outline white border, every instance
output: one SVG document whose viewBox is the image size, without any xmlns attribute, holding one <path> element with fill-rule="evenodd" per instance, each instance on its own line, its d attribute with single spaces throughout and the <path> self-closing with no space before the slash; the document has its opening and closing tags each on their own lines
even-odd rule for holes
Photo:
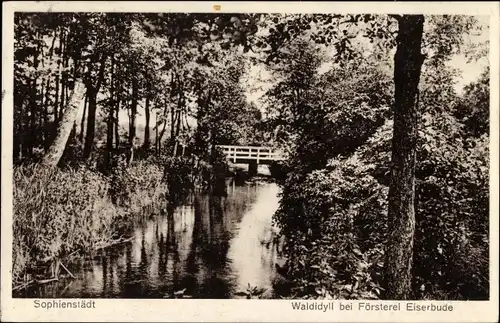
<svg viewBox="0 0 500 323">
<path fill-rule="evenodd" d="M 2 95 L 2 223 L 1 310 L 1 321 L 124 321 L 176 321 L 180 322 L 193 321 L 253 321 L 276 322 L 280 321 L 357 322 L 363 321 L 380 322 L 452 322 L 493 322 L 498 320 L 498 209 L 499 183 L 498 179 L 499 117 L 499 62 L 499 4 L 492 2 L 309 2 L 152 2 L 145 1 L 124 2 L 45 1 L 41 2 L 4 2 L 3 6 Z M 491 97 L 490 168 L 490 301 L 476 302 L 445 302 L 454 306 L 454 312 L 426 312 L 410 313 L 403 311 L 395 313 L 377 311 L 367 312 L 338 310 L 339 301 L 335 301 L 336 310 L 325 312 L 291 310 L 291 301 L 267 300 L 115 300 L 95 299 L 96 309 L 43 310 L 34 308 L 34 299 L 11 299 L 12 225 L 12 182 L 13 54 L 13 11 L 58 11 L 62 12 L 83 11 L 145 12 L 214 12 L 213 5 L 221 5 L 220 13 L 244 12 L 291 13 L 403 13 L 489 15 L 491 19 L 490 30 Z M 352 301 L 355 308 L 360 301 Z"/>
</svg>

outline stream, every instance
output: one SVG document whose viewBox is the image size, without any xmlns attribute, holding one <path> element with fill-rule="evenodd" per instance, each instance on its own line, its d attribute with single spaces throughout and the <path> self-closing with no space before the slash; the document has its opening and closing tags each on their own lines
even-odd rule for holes
<svg viewBox="0 0 500 323">
<path fill-rule="evenodd" d="M 48 284 L 29 289 L 23 292 L 24 297 L 43 298 L 207 298 L 215 299 L 242 298 L 241 292 L 253 287 L 264 289 L 262 298 L 274 298 L 273 283 L 278 278 L 274 267 L 280 260 L 277 254 L 277 247 L 272 238 L 273 234 L 271 219 L 278 206 L 279 201 L 277 184 L 261 182 L 238 184 L 231 179 L 227 184 L 227 197 L 212 196 L 205 194 L 193 194 L 187 202 L 180 206 L 169 210 L 163 209 L 160 215 L 153 215 L 137 222 L 134 228 L 131 242 L 106 249 L 94 256 L 76 269 L 70 268 L 76 279 L 67 278 Z"/>
</svg>

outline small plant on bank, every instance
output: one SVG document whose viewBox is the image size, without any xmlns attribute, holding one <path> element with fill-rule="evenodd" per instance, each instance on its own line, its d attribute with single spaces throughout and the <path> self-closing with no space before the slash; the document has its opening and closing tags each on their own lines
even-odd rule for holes
<svg viewBox="0 0 500 323">
<path fill-rule="evenodd" d="M 246 289 L 247 290 L 237 292 L 233 295 L 242 297 L 243 296 L 247 298 L 245 299 L 252 299 L 256 298 L 258 299 L 262 298 L 264 293 L 266 292 L 266 288 L 260 288 L 256 286 L 251 286 L 250 283 L 249 283 Z"/>
</svg>

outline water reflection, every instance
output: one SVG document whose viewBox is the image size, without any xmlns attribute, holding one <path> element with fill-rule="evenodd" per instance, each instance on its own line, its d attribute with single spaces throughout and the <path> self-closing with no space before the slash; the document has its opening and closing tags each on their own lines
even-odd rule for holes
<svg viewBox="0 0 500 323">
<path fill-rule="evenodd" d="M 276 249 L 271 246 L 272 238 L 271 230 L 272 222 L 272 218 L 268 215 L 274 213 L 277 208 L 276 197 L 278 193 L 278 186 L 269 186 L 262 189 L 257 192 L 257 202 L 247 212 L 239 224 L 239 231 L 237 236 L 233 239 L 229 253 L 228 258 L 232 260 L 231 265 L 232 271 L 237 278 L 237 285 L 240 289 L 244 289 L 249 284 L 252 286 L 265 287 L 270 288 L 275 277 L 275 264 L 277 261 Z"/>
<path fill-rule="evenodd" d="M 239 185 L 230 181 L 227 196 L 214 196 L 203 194 L 194 194 L 185 205 L 177 206 L 167 204 L 162 215 L 156 215 L 138 222 L 134 230 L 132 242 L 103 251 L 79 271 L 72 272 L 79 277 L 75 280 L 64 280 L 27 291 L 26 297 L 86 297 L 119 298 L 158 298 L 183 297 L 206 298 L 234 298 L 234 293 L 245 289 L 249 284 L 267 289 L 267 297 L 271 296 L 274 273 L 274 263 L 278 260 L 274 249 L 261 242 L 271 239 L 271 218 L 278 205 L 278 187 L 274 184 L 251 184 Z"/>
</svg>

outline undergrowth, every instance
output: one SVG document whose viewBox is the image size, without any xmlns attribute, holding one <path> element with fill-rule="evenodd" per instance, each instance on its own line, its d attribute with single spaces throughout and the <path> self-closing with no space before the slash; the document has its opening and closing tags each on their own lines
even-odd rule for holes
<svg viewBox="0 0 500 323">
<path fill-rule="evenodd" d="M 76 251 L 89 251 L 105 247 L 125 235 L 130 227 L 134 215 L 143 214 L 159 208 L 167 193 L 166 185 L 162 185 L 163 170 L 159 165 L 140 161 L 127 168 L 117 167 L 109 177 L 83 166 L 63 169 L 58 168 L 50 169 L 35 164 L 15 167 L 13 174 L 13 205 L 14 209 L 13 222 L 13 281 L 18 282 L 25 280 L 28 274 L 36 271 L 38 267 L 47 265 Z"/>
<path fill-rule="evenodd" d="M 387 201 L 390 160 L 390 135 L 392 124 L 388 122 L 351 156 L 331 159 L 327 167 L 303 175 L 295 173 L 289 175 L 283 185 L 283 194 L 280 208 L 275 217 L 289 241 L 287 248 L 289 278 L 294 281 L 294 294 L 302 298 L 373 299 L 383 297 L 382 281 L 387 227 Z M 488 136 L 455 140 L 445 133 L 435 133 L 433 127 L 444 120 L 431 120 L 420 136 L 416 177 L 416 218 L 417 222 L 415 235 L 412 290 L 412 299 L 451 299 L 455 300 L 488 299 L 489 290 L 488 241 Z"/>
</svg>

